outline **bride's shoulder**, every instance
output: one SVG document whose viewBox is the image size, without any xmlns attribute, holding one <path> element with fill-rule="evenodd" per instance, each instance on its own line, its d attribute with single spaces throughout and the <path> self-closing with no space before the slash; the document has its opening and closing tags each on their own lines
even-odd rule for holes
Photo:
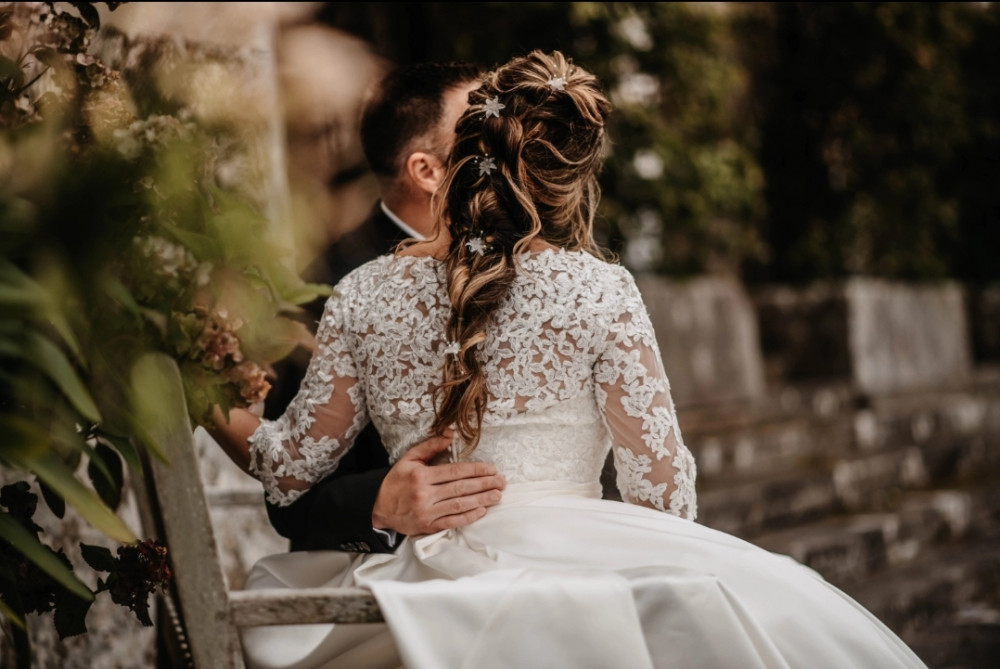
<svg viewBox="0 0 1000 669">
<path fill-rule="evenodd" d="M 615 260 L 604 259 L 586 251 L 576 250 L 555 249 L 541 254 L 537 256 L 549 269 L 571 273 L 579 279 L 604 283 L 609 282 L 617 285 L 623 281 L 631 280 L 632 276 L 629 270 Z"/>
</svg>

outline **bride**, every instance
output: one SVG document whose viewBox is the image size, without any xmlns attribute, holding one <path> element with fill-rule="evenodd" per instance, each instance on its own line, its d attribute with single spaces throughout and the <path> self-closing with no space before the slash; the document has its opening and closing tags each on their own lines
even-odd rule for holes
<svg viewBox="0 0 1000 669">
<path fill-rule="evenodd" d="M 696 523 L 695 462 L 684 445 L 650 320 L 631 274 L 605 257 L 591 236 L 609 105 L 594 76 L 561 55 L 535 52 L 510 61 L 486 76 L 456 128 L 456 140 L 437 202 L 438 235 L 361 266 L 341 281 L 323 316 L 317 336 L 318 348 L 298 395 L 283 416 L 272 423 L 240 410 L 213 429 L 221 445 L 263 483 L 270 500 L 286 505 L 331 472 L 363 426 L 373 420 L 393 460 L 432 434 L 452 437 L 451 458 L 492 462 L 508 482 L 501 502 L 468 527 L 405 539 L 395 554 L 359 554 L 325 551 L 273 555 L 255 564 L 246 587 L 358 586 L 372 589 L 387 622 L 383 625 L 296 625 L 243 630 L 244 649 L 251 667 L 410 667 L 416 669 L 482 667 L 652 668 L 787 667 L 873 669 L 925 666 L 899 638 L 856 602 L 795 561 Z M 610 448 L 624 503 L 601 499 L 600 471 Z"/>
</svg>

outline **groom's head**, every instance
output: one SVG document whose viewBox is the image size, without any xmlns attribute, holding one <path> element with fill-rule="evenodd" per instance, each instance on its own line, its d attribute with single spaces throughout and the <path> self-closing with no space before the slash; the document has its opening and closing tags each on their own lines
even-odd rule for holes
<svg viewBox="0 0 1000 669">
<path fill-rule="evenodd" d="M 382 196 L 388 206 L 399 213 L 416 202 L 422 209 L 441 180 L 454 137 L 455 123 L 467 106 L 468 93 L 479 86 L 481 71 L 476 65 L 465 62 L 417 63 L 400 66 L 390 71 L 371 91 L 362 110 L 360 130 L 362 146 L 370 167 L 377 178 Z"/>
</svg>

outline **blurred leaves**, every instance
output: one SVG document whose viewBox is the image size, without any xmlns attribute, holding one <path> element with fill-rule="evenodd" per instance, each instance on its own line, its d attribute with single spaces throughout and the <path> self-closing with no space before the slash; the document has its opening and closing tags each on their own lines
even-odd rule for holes
<svg viewBox="0 0 1000 669">
<path fill-rule="evenodd" d="M 210 102 L 211 86 L 163 88 L 165 72 L 212 73 L 205 81 L 247 81 L 256 66 L 244 56 L 174 41 L 171 37 L 135 42 L 104 28 L 99 49 L 92 42 L 101 19 L 92 2 L 0 4 L 0 249 L 0 431 L 0 465 L 18 476 L 33 478 L 57 519 L 70 507 L 112 541 L 125 544 L 111 563 L 94 557 L 96 547 L 85 552 L 111 574 L 98 587 L 149 625 L 146 601 L 152 585 L 168 578 L 165 547 L 142 543 L 116 514 L 129 473 L 141 475 L 139 447 L 163 459 L 163 451 L 136 416 L 135 390 L 156 398 L 156 388 L 132 386 L 134 361 L 149 351 L 166 353 L 175 360 L 188 390 L 186 411 L 198 422 L 218 403 L 226 410 L 260 402 L 268 388 L 266 369 L 304 336 L 293 316 L 301 303 L 330 291 L 327 287 L 304 285 L 291 268 L 291 252 L 276 236 L 283 221 L 275 219 L 276 184 L 267 181 L 269 153 L 262 146 L 270 112 L 245 104 L 230 119 L 221 114 L 232 100 Z M 9 512 L 0 517 L 2 612 L 18 623 L 26 613 L 52 611 L 62 636 L 81 633 L 92 594 L 73 574 L 68 560 L 39 541 L 40 528 L 30 520 L 38 500 L 24 482 L 4 488 Z M 16 640 L 21 663 L 26 636 Z"/>
</svg>

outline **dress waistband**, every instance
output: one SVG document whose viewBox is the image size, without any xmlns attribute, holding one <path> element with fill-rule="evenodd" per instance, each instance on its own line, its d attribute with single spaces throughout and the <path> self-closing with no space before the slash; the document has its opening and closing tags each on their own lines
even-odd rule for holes
<svg viewBox="0 0 1000 669">
<path fill-rule="evenodd" d="M 509 484 L 504 488 L 499 506 L 512 506 L 529 503 L 549 496 L 568 496 L 600 499 L 602 495 L 602 488 L 600 482 L 584 483 L 561 481 L 535 481 Z"/>
</svg>

